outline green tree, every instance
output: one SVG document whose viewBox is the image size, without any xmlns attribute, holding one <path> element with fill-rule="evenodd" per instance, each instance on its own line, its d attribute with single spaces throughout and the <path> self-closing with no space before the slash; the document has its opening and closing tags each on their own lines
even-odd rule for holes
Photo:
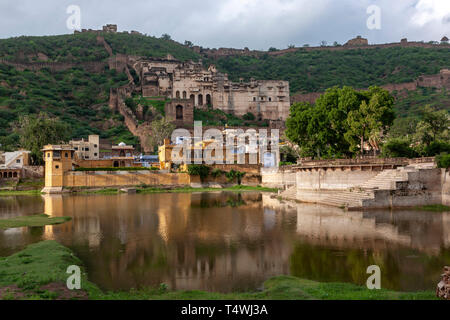
<svg viewBox="0 0 450 320">
<path fill-rule="evenodd" d="M 388 128 L 392 125 L 395 115 L 393 110 L 394 98 L 385 90 L 376 87 L 372 87 L 365 93 L 366 99 L 362 101 L 358 109 L 350 111 L 347 118 L 348 129 L 345 135 L 346 140 L 349 142 L 351 151 L 355 152 L 359 149 L 360 154 L 364 154 L 364 147 L 366 142 L 370 142 L 370 145 L 374 146 L 378 146 L 381 137 L 386 133 Z"/>
<path fill-rule="evenodd" d="M 148 145 L 155 150 L 158 146 L 163 144 L 165 139 L 170 138 L 172 133 L 176 127 L 173 123 L 167 120 L 167 119 L 163 117 L 155 120 L 150 124 L 151 134 L 147 140 Z"/>
<path fill-rule="evenodd" d="M 291 106 L 290 115 L 286 122 L 286 135 L 290 141 L 300 146 L 302 156 L 323 157 L 327 158 L 351 156 L 355 154 L 366 141 L 370 141 L 375 146 L 380 141 L 380 137 L 393 121 L 394 115 L 392 107 L 394 99 L 387 91 L 377 87 L 372 87 L 366 91 L 357 91 L 350 87 L 334 87 L 329 89 L 317 99 L 315 105 L 304 103 L 297 103 Z"/>
<path fill-rule="evenodd" d="M 422 120 L 419 125 L 423 126 L 428 133 L 432 137 L 432 141 L 436 141 L 436 139 L 440 138 L 448 129 L 450 125 L 450 121 L 448 112 L 444 110 L 439 111 L 435 111 L 431 106 L 427 105 L 424 109 L 422 113 Z"/>
<path fill-rule="evenodd" d="M 162 35 L 161 38 L 163 40 L 172 40 L 170 35 L 166 33 Z"/>
<path fill-rule="evenodd" d="M 69 139 L 70 135 L 69 127 L 57 118 L 52 118 L 43 112 L 38 115 L 29 115 L 21 116 L 14 126 L 14 131 L 20 136 L 20 146 L 25 149 L 31 151 L 31 156 L 33 164 L 43 164 L 42 151 L 43 147 L 48 144 L 60 144 Z"/>
</svg>

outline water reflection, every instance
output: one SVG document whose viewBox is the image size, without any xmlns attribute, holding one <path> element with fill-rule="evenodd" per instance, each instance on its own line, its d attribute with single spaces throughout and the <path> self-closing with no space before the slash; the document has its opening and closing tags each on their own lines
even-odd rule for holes
<svg viewBox="0 0 450 320">
<path fill-rule="evenodd" d="M 40 198 L 27 198 L 13 197 L 0 200 L 0 218 L 42 212 L 54 216 L 70 216 L 74 219 L 66 224 L 36 229 L 21 228 L 0 231 L 0 255 L 4 256 L 19 250 L 28 244 L 46 239 L 54 239 L 73 249 L 86 264 L 91 279 L 104 289 L 126 289 L 144 286 L 157 286 L 163 282 L 175 289 L 197 289 L 227 292 L 237 290 L 255 289 L 268 277 L 280 274 L 290 274 L 320 281 L 344 281 L 362 284 L 366 282 L 366 267 L 377 263 L 382 269 L 382 287 L 401 290 L 433 289 L 444 265 L 450 264 L 450 213 L 439 213 L 408 211 L 345 212 L 339 209 L 321 206 L 281 202 L 267 194 L 218 192 L 214 193 L 90 196 L 47 196 Z"/>
</svg>

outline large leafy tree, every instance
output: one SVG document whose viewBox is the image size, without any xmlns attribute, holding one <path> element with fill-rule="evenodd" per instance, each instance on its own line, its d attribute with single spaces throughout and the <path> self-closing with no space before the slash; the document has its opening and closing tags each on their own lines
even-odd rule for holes
<svg viewBox="0 0 450 320">
<path fill-rule="evenodd" d="M 364 153 L 364 147 L 367 142 L 374 148 L 378 148 L 381 137 L 385 135 L 387 130 L 393 123 L 395 116 L 393 109 L 394 99 L 387 91 L 377 87 L 371 87 L 369 90 L 363 93 L 364 98 L 361 102 L 359 107 L 349 112 L 347 118 L 347 123 L 348 127 L 344 138 L 349 142 L 351 152 L 357 152 L 359 148 L 360 155 Z"/>
<path fill-rule="evenodd" d="M 147 142 L 152 149 L 156 149 L 160 144 L 161 146 L 166 138 L 170 138 L 173 131 L 175 130 L 176 126 L 165 118 L 162 117 L 153 121 L 150 125 L 151 131 L 151 135 L 148 137 Z"/>
<path fill-rule="evenodd" d="M 387 91 L 377 87 L 372 87 L 366 91 L 358 91 L 350 87 L 334 87 L 327 90 L 325 94 L 319 97 L 314 105 L 303 103 L 298 103 L 291 106 L 291 112 L 286 124 L 286 136 L 293 142 L 301 146 L 302 156 L 323 157 L 327 158 L 351 156 L 360 151 L 367 140 L 373 147 L 377 148 L 381 137 L 392 123 L 394 116 L 393 107 L 394 99 Z"/>
<path fill-rule="evenodd" d="M 50 118 L 46 113 L 42 113 L 35 115 L 36 114 L 21 116 L 19 119 L 14 125 L 14 131 L 20 136 L 20 146 L 25 149 L 31 151 L 31 156 L 33 164 L 42 164 L 43 162 L 41 149 L 48 144 L 58 144 L 68 140 L 70 136 L 70 132 L 68 126 L 57 118 Z"/>
</svg>

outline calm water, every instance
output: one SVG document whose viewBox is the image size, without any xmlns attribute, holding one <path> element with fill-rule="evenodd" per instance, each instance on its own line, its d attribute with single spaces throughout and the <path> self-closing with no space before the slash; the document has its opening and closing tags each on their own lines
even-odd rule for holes
<svg viewBox="0 0 450 320">
<path fill-rule="evenodd" d="M 0 218 L 44 213 L 54 216 L 71 216 L 74 220 L 63 225 L 40 228 L 0 230 L 0 256 L 7 256 L 22 249 L 28 244 L 47 239 L 54 239 L 71 248 L 85 263 L 91 280 L 104 289 L 129 289 L 166 283 L 173 289 L 196 289 L 226 292 L 257 289 L 265 279 L 275 275 L 288 274 L 319 281 L 339 281 L 364 284 L 368 276 L 365 272 L 368 266 L 375 264 L 382 268 L 382 287 L 391 289 L 411 291 L 425 289 L 434 290 L 443 267 L 450 264 L 450 212 L 442 213 L 407 211 L 348 212 L 324 206 L 281 202 L 267 194 L 253 193 L 222 193 L 126 195 L 7 197 L 0 198 Z"/>
</svg>

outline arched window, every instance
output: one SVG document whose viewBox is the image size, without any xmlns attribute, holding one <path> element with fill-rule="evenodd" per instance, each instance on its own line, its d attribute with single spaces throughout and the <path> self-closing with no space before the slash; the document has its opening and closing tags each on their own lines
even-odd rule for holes
<svg viewBox="0 0 450 320">
<path fill-rule="evenodd" d="M 190 100 L 192 100 L 192 102 L 195 102 L 195 95 L 193 94 L 190 95 Z"/>
<path fill-rule="evenodd" d="M 13 175 L 14 178 L 17 178 L 18 174 L 17 176 L 17 172 L 14 172 Z"/>
<path fill-rule="evenodd" d="M 183 106 L 179 105 L 177 106 L 176 107 L 176 120 L 183 120 Z"/>
<path fill-rule="evenodd" d="M 176 91 L 176 98 L 179 99 L 180 99 L 180 91 Z"/>
<path fill-rule="evenodd" d="M 9 172 L 8 175 L 9 178 L 12 178 L 12 172 Z"/>
<path fill-rule="evenodd" d="M 183 99 L 187 99 L 187 92 L 185 91 L 183 91 Z"/>
<path fill-rule="evenodd" d="M 208 106 L 212 106 L 211 96 L 212 95 L 208 94 L 206 96 L 206 103 Z"/>
<path fill-rule="evenodd" d="M 201 105 L 199 106 L 203 105 L 203 95 L 201 94 L 199 94 L 198 99 L 198 105 Z"/>
</svg>

